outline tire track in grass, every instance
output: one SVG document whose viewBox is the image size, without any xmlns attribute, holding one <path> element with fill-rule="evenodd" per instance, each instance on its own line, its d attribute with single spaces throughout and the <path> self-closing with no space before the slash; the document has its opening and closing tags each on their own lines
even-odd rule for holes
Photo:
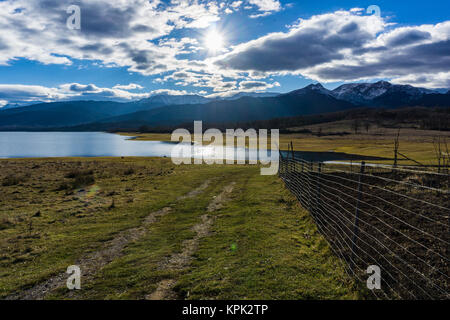
<svg viewBox="0 0 450 320">
<path fill-rule="evenodd" d="M 224 187 L 221 193 L 212 200 L 206 209 L 207 213 L 201 216 L 201 222 L 193 226 L 192 230 L 196 232 L 194 238 L 183 241 L 183 248 L 182 252 L 174 254 L 167 260 L 163 261 L 159 264 L 159 269 L 164 270 L 181 271 L 189 267 L 192 260 L 193 255 L 197 250 L 200 239 L 208 235 L 211 227 L 214 222 L 215 218 L 211 213 L 220 209 L 229 198 L 229 196 L 233 190 L 235 183 L 235 181 Z M 164 279 L 159 282 L 156 290 L 145 297 L 148 300 L 164 300 L 177 299 L 177 294 L 172 290 L 176 283 L 176 279 Z"/>
<path fill-rule="evenodd" d="M 90 254 L 78 260 L 75 264 L 80 267 L 82 280 L 84 282 L 90 281 L 99 270 L 117 258 L 123 256 L 123 250 L 130 242 L 139 240 L 149 231 L 148 227 L 162 217 L 172 211 L 172 207 L 165 207 L 157 211 L 150 213 L 143 221 L 141 226 L 125 230 L 120 232 L 111 240 L 106 242 L 101 249 Z M 15 294 L 6 297 L 6 300 L 43 300 L 51 292 L 61 287 L 65 286 L 68 274 L 64 272 L 52 277 L 45 281 L 36 285 L 31 288 Z M 202 185 L 186 194 L 177 198 L 177 201 L 193 198 L 205 191 L 210 184 L 210 180 L 206 180 Z M 69 298 L 75 296 L 72 290 L 68 295 Z"/>
</svg>

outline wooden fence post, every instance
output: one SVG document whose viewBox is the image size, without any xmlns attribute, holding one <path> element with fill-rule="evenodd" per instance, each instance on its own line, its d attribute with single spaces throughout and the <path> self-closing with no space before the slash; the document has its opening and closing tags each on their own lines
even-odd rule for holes
<svg viewBox="0 0 450 320">
<path fill-rule="evenodd" d="M 361 182 L 365 169 L 365 163 L 363 160 L 361 164 L 359 179 L 358 180 L 358 193 L 356 205 L 355 216 L 353 230 L 352 242 L 351 253 L 351 260 L 350 262 L 352 266 L 351 268 L 353 269 L 353 259 L 356 253 L 355 252 L 357 247 L 356 246 L 357 237 L 359 232 L 359 205 L 361 200 L 362 186 Z"/>
</svg>

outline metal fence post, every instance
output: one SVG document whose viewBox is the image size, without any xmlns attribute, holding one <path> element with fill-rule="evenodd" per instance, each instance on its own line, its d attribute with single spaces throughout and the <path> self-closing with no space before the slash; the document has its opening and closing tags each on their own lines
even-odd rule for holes
<svg viewBox="0 0 450 320">
<path fill-rule="evenodd" d="M 315 211 L 316 215 L 319 209 L 321 193 L 321 186 L 319 180 L 321 172 L 322 163 L 320 161 L 318 164 L 316 182 L 316 206 Z"/>
<path fill-rule="evenodd" d="M 279 152 L 279 161 L 278 176 L 281 177 L 282 177 L 283 173 L 283 168 L 284 164 L 283 157 L 280 149 Z"/>
<path fill-rule="evenodd" d="M 300 197 L 301 201 L 300 202 L 302 206 L 304 203 L 304 198 L 305 200 L 304 193 L 304 186 L 305 182 L 304 171 L 304 163 L 302 159 L 301 161 L 301 165 L 300 182 L 300 193 L 302 196 Z"/>
<path fill-rule="evenodd" d="M 309 175 L 308 191 L 309 195 L 308 200 L 308 209 L 312 214 L 312 207 L 313 193 L 312 187 L 311 174 L 313 171 L 313 163 L 311 160 L 309 163 L 309 170 L 308 177 Z"/>
<path fill-rule="evenodd" d="M 291 140 L 290 144 L 291 148 L 292 159 L 294 159 L 294 153 L 293 144 Z"/>
<path fill-rule="evenodd" d="M 365 163 L 363 160 L 361 163 L 360 173 L 358 181 L 358 193 L 356 205 L 355 216 L 353 230 L 352 242 L 351 253 L 351 261 L 350 261 L 352 265 L 351 267 L 353 270 L 353 260 L 357 246 L 356 247 L 356 242 L 359 231 L 359 205 L 361 200 L 362 188 L 361 180 L 365 170 Z"/>
</svg>

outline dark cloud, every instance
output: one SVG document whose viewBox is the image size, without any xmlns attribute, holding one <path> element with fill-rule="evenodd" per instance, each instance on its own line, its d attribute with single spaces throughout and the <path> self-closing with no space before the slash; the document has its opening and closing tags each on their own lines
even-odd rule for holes
<svg viewBox="0 0 450 320">
<path fill-rule="evenodd" d="M 187 78 L 190 76 L 187 73 L 183 72 L 176 72 L 172 74 L 173 78 L 180 79 Z"/>
<path fill-rule="evenodd" d="M 330 67 L 320 68 L 316 73 L 320 78 L 327 79 L 335 79 L 350 80 L 358 78 L 373 78 L 391 76 L 400 76 L 410 74 L 430 73 L 437 72 L 448 71 L 450 67 L 450 40 L 433 43 L 423 44 L 405 48 L 399 53 L 393 50 L 385 53 L 380 61 L 353 66 L 340 66 L 338 65 Z"/>
<path fill-rule="evenodd" d="M 106 98 L 110 98 L 115 96 L 115 93 L 112 91 L 107 90 L 103 90 L 99 92 L 84 92 L 82 93 L 82 97 L 85 97 L 90 98 L 94 97 L 97 99 Z"/>
<path fill-rule="evenodd" d="M 389 49 L 385 46 L 377 46 L 377 47 L 359 48 L 354 48 L 352 49 L 352 53 L 356 55 L 362 55 L 370 52 L 371 53 L 376 53 L 386 51 Z"/>
<path fill-rule="evenodd" d="M 138 64 L 146 64 L 148 63 L 148 59 L 146 54 L 144 53 L 139 53 L 132 57 L 132 60 Z"/>
<path fill-rule="evenodd" d="M 215 64 L 228 69 L 247 70 L 254 70 L 266 72 L 271 71 L 295 70 L 323 63 L 335 59 L 343 58 L 342 56 L 334 50 L 326 45 L 324 34 L 315 34 L 311 29 L 311 33 L 300 33 L 293 36 L 279 39 L 267 39 L 257 46 L 252 46 L 243 52 L 231 54 Z M 309 44 L 316 43 L 313 45 Z"/>
<path fill-rule="evenodd" d="M 245 89 L 246 89 L 265 88 L 267 85 L 267 83 L 258 81 L 242 81 L 240 84 L 240 88 Z"/>
<path fill-rule="evenodd" d="M 132 32 L 130 25 L 135 15 L 135 10 L 139 9 L 130 6 L 123 9 L 116 8 L 111 6 L 106 6 L 103 4 L 92 4 L 85 2 L 81 8 L 81 28 L 82 32 L 90 36 L 95 36 L 119 38 L 127 38 Z"/>
<path fill-rule="evenodd" d="M 5 50 L 9 48 L 9 47 L 0 37 L 0 50 Z"/>
<path fill-rule="evenodd" d="M 349 23 L 342 27 L 340 32 L 330 32 L 328 25 L 331 21 L 324 21 L 323 28 L 311 27 L 301 28 L 286 35 L 275 35 L 269 36 L 259 41 L 249 45 L 242 51 L 229 54 L 222 59 L 216 62 L 217 65 L 227 69 L 260 71 L 264 72 L 291 71 L 311 67 L 344 57 L 339 51 L 345 48 L 361 47 L 366 42 L 371 39 L 371 35 L 365 31 L 360 29 L 356 23 Z"/>
<path fill-rule="evenodd" d="M 382 18 L 357 16 L 339 12 L 333 14 L 320 16 L 303 21 L 288 33 L 275 33 L 238 46 L 233 51 L 218 58 L 214 63 L 225 69 L 250 72 L 248 74 L 287 72 L 299 73 L 319 81 L 350 81 L 359 79 L 378 78 L 395 78 L 415 75 L 446 72 L 450 71 L 450 40 L 438 40 L 437 34 L 444 35 L 449 30 L 445 26 L 446 22 L 434 26 L 388 29 Z"/>
<path fill-rule="evenodd" d="M 405 32 L 402 32 L 389 40 L 387 43 L 390 46 L 402 46 L 412 44 L 421 41 L 426 40 L 431 38 L 431 34 L 428 32 L 426 32 L 418 30 L 409 30 Z"/>
<path fill-rule="evenodd" d="M 222 89 L 227 89 L 232 88 L 236 85 L 232 82 L 227 82 L 220 86 Z"/>
<path fill-rule="evenodd" d="M 97 44 L 92 44 L 83 46 L 80 48 L 82 51 L 91 52 L 101 53 L 105 55 L 107 55 L 113 53 L 113 50 L 110 48 L 106 47 L 103 45 L 99 43 L 95 43 Z"/>
<path fill-rule="evenodd" d="M 97 89 L 94 85 L 90 84 L 91 85 L 72 84 L 70 87 L 70 90 L 76 92 L 93 92 L 97 91 Z"/>
<path fill-rule="evenodd" d="M 67 9 L 71 4 L 80 6 L 81 20 L 81 31 L 83 35 L 92 39 L 96 37 L 107 38 L 125 39 L 129 37 L 134 33 L 152 33 L 157 32 L 156 28 L 144 24 L 132 25 L 140 6 L 131 6 L 115 7 L 113 3 L 103 2 L 94 3 L 88 0 L 81 0 L 73 2 L 67 2 L 59 0 L 39 0 L 36 4 L 36 9 L 41 11 L 51 19 L 57 21 L 60 28 L 66 28 L 66 23 L 68 16 Z"/>
<path fill-rule="evenodd" d="M 154 28 L 149 26 L 140 24 L 140 25 L 133 26 L 131 30 L 133 32 L 139 32 L 146 33 L 157 32 Z"/>
<path fill-rule="evenodd" d="M 359 28 L 358 24 L 354 22 L 351 22 L 340 29 L 338 33 L 342 34 L 343 33 L 352 33 L 358 30 Z"/>
<path fill-rule="evenodd" d="M 156 59 L 162 58 L 164 57 L 160 54 L 154 51 L 148 50 L 135 50 L 125 47 L 128 52 L 128 55 L 131 59 L 136 65 L 134 67 L 135 69 L 141 71 L 145 70 L 149 70 L 157 68 L 159 64 L 156 63 Z"/>
</svg>

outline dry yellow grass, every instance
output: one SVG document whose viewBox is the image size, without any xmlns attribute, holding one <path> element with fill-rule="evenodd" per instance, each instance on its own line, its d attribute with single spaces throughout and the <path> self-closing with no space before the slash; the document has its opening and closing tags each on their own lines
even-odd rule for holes
<svg viewBox="0 0 450 320">
<path fill-rule="evenodd" d="M 341 135 L 327 135 L 319 136 L 311 134 L 296 133 L 280 135 L 279 148 L 282 150 L 287 150 L 291 140 L 295 151 L 311 151 L 324 152 L 328 151 L 341 152 L 369 156 L 382 157 L 392 159 L 394 158 L 394 141 L 399 129 L 391 128 L 370 128 L 368 133 L 364 133 Z M 437 165 L 436 155 L 433 143 L 433 139 L 438 136 L 446 137 L 450 142 L 450 132 L 443 132 L 428 130 L 420 130 L 412 128 L 402 128 L 400 132 L 400 137 L 399 152 L 425 165 Z M 167 133 L 121 133 L 121 135 L 134 136 L 139 140 L 160 141 L 171 141 L 171 134 Z M 322 127 L 322 133 L 350 131 L 341 123 L 332 123 L 328 128 L 323 124 L 304 127 L 314 133 L 319 131 Z M 399 157 L 399 164 L 408 165 L 414 165 L 414 162 Z M 245 145 L 249 146 L 248 140 Z"/>
</svg>

